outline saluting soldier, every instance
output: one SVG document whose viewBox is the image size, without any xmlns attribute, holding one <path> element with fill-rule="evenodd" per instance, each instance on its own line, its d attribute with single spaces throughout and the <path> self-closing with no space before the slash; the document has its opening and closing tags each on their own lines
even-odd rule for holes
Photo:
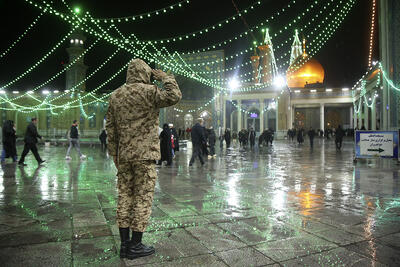
<svg viewBox="0 0 400 267">
<path fill-rule="evenodd" d="M 150 255 L 156 252 L 153 247 L 142 244 L 142 236 L 147 226 L 151 212 L 153 198 L 156 179 L 155 161 L 160 158 L 160 146 L 158 134 L 159 116 L 160 108 L 171 106 L 177 103 L 182 97 L 181 92 L 175 79 L 172 75 L 168 75 L 160 70 L 152 70 L 150 66 L 140 59 L 133 59 L 129 64 L 126 83 L 113 92 L 110 98 L 106 124 L 108 136 L 108 146 L 109 154 L 113 156 L 115 164 L 118 170 L 118 195 L 117 220 L 121 240 L 120 257 L 131 259 Z M 163 83 L 163 91 L 151 82 L 152 78 Z M 130 228 L 133 234 L 130 240 Z"/>
</svg>

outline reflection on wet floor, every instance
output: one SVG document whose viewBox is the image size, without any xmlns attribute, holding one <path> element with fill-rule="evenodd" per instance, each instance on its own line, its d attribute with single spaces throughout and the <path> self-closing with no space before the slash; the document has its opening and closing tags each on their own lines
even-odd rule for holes
<svg viewBox="0 0 400 267">
<path fill-rule="evenodd" d="M 396 162 L 391 160 L 360 160 L 353 165 L 353 142 L 345 141 L 343 150 L 337 153 L 333 142 L 318 140 L 312 150 L 306 145 L 301 146 L 285 141 L 278 141 L 271 147 L 250 149 L 234 148 L 220 151 L 217 158 L 208 160 L 203 168 L 197 162 L 189 168 L 190 151 L 179 151 L 173 167 L 160 167 L 151 221 L 144 238 L 146 243 L 155 244 L 157 255 L 131 261 L 121 261 L 117 254 L 119 243 L 118 229 L 115 224 L 116 192 L 115 168 L 111 160 L 98 149 L 82 148 L 88 159 L 83 161 L 78 160 L 77 156 L 70 162 L 64 160 L 66 147 L 41 148 L 40 154 L 50 162 L 46 166 L 38 168 L 33 158 L 26 159 L 29 166 L 22 168 L 10 163 L 2 165 L 0 180 L 0 260 L 4 266 L 48 266 L 87 265 L 116 266 L 150 264 L 156 266 L 257 266 L 269 265 L 346 266 L 351 265 L 400 266 L 400 221 L 399 168 Z"/>
</svg>

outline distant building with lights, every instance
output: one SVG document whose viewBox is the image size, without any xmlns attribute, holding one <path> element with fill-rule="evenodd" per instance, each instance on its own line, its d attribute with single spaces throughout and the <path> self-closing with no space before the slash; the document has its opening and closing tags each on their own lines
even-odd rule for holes
<svg viewBox="0 0 400 267">
<path fill-rule="evenodd" d="M 176 116 L 183 119 L 175 120 L 180 125 L 184 125 L 184 117 L 214 117 L 212 125 L 222 130 L 227 128 L 237 132 L 244 128 L 248 129 L 252 127 L 258 132 L 271 128 L 276 131 L 278 137 L 283 137 L 289 128 L 305 128 L 324 129 L 336 127 L 340 124 L 346 128 L 354 128 L 353 98 L 349 88 L 326 88 L 324 84 L 325 71 L 322 65 L 314 58 L 308 58 L 305 41 L 301 42 L 296 31 L 291 49 L 290 66 L 287 70 L 286 81 L 277 71 L 272 41 L 267 30 L 265 34 L 264 42 L 257 50 L 251 58 L 252 76 L 249 81 L 244 83 L 228 92 L 221 93 L 217 90 L 214 90 L 215 101 L 207 105 L 200 103 L 196 111 L 189 112 L 183 101 L 167 112 L 171 117 Z M 199 59 L 204 57 L 203 53 L 191 56 Z M 220 77 L 220 80 L 226 82 L 226 78 Z M 186 89 L 181 87 L 184 93 Z"/>
</svg>

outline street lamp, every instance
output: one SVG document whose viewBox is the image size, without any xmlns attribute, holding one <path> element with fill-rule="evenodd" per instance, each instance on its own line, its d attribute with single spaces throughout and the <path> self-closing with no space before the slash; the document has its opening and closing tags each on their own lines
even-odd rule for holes
<svg viewBox="0 0 400 267">
<path fill-rule="evenodd" d="M 228 86 L 231 91 L 232 91 L 236 89 L 240 86 L 240 82 L 238 81 L 236 77 L 234 77 L 228 82 Z"/>
<path fill-rule="evenodd" d="M 280 75 L 278 75 L 274 78 L 273 85 L 276 87 L 274 88 L 280 89 L 284 87 L 285 87 L 286 83 L 285 79 Z"/>
</svg>

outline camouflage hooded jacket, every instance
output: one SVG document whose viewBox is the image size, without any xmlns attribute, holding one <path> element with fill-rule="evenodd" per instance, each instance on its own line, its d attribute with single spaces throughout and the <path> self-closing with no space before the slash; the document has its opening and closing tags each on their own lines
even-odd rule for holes
<svg viewBox="0 0 400 267">
<path fill-rule="evenodd" d="M 152 70 L 145 62 L 139 59 L 135 59 L 130 62 L 127 73 L 127 79 L 126 83 L 113 92 L 109 101 L 109 106 L 106 117 L 106 128 L 108 135 L 108 146 L 109 154 L 113 156 L 117 156 L 119 162 L 125 162 L 147 160 L 155 160 L 160 159 L 160 147 L 158 134 L 159 116 L 159 109 L 176 104 L 182 97 L 181 92 L 174 77 L 169 75 L 162 80 L 164 90 L 162 90 L 150 82 Z"/>
</svg>

